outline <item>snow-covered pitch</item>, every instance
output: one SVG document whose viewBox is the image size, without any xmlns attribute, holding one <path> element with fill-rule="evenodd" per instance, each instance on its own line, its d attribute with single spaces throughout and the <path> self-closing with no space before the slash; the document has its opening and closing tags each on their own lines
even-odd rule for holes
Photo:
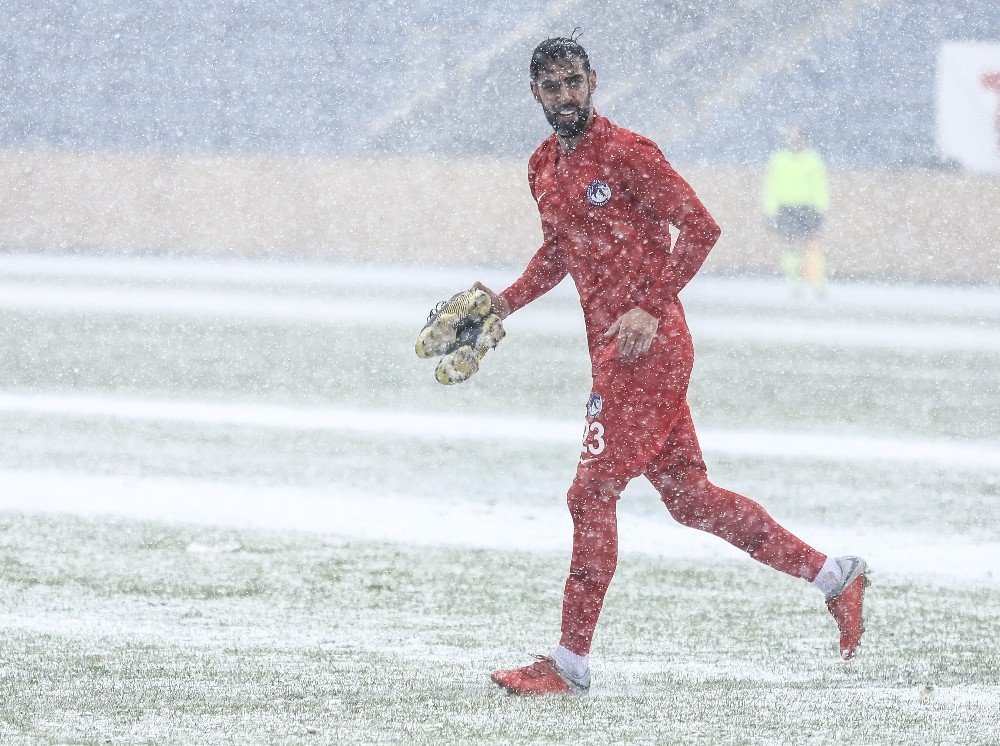
<svg viewBox="0 0 1000 746">
<path fill-rule="evenodd" d="M 477 279 L 499 289 L 512 275 L 489 268 L 449 270 L 187 260 L 0 255 L 0 591 L 0 742 L 653 742 L 984 743 L 1000 741 L 996 652 L 1000 615 L 1000 294 L 996 289 L 833 284 L 826 299 L 792 298 L 778 281 L 702 277 L 683 292 L 698 355 L 689 398 L 714 481 L 756 498 L 795 533 L 826 552 L 863 554 L 876 571 L 868 599 L 868 634 L 856 661 L 838 662 L 835 626 L 816 590 L 763 568 L 715 538 L 674 525 L 647 483 L 634 482 L 620 504 L 622 558 L 595 640 L 593 696 L 584 700 L 524 701 L 504 696 L 487 680 L 492 668 L 521 664 L 555 644 L 571 534 L 563 498 L 574 470 L 589 384 L 582 320 L 571 286 L 562 287 L 505 322 L 509 334 L 472 381 L 442 388 L 411 347 L 430 306 Z"/>
</svg>

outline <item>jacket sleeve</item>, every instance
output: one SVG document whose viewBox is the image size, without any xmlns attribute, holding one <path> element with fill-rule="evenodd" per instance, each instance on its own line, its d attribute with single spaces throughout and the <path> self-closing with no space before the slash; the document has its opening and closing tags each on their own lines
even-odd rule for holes
<svg viewBox="0 0 1000 746">
<path fill-rule="evenodd" d="M 567 272 L 554 240 L 546 240 L 531 259 L 522 275 L 509 287 L 500 294 L 506 300 L 512 313 L 554 288 L 566 276 Z"/>
<path fill-rule="evenodd" d="M 634 147 L 631 190 L 639 205 L 665 226 L 673 224 L 679 231 L 677 242 L 664 263 L 662 272 L 655 280 L 639 307 L 658 318 L 662 318 L 668 306 L 699 270 L 721 234 L 721 229 L 687 183 L 669 164 L 659 149 L 650 141 L 641 141 Z"/>
<path fill-rule="evenodd" d="M 509 305 L 511 313 L 521 308 L 558 285 L 568 272 L 557 244 L 555 232 L 542 219 L 543 242 L 530 261 L 521 276 L 509 287 L 500 294 Z M 534 199 L 535 195 L 534 175 L 535 173 L 534 162 L 529 168 L 529 186 Z"/>
</svg>

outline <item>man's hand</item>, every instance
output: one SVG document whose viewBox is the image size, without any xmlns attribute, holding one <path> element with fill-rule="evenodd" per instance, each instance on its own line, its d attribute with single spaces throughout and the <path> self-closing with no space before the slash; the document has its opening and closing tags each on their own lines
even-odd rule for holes
<svg viewBox="0 0 1000 746">
<path fill-rule="evenodd" d="M 617 348 L 622 358 L 634 358 L 643 354 L 650 348 L 658 327 L 658 319 L 640 308 L 636 307 L 625 313 L 608 328 L 604 335 L 604 339 L 609 339 L 618 334 Z"/>
<path fill-rule="evenodd" d="M 493 312 L 497 314 L 501 320 L 507 318 L 511 313 L 509 305 L 504 298 L 481 283 L 476 281 L 470 290 L 480 290 L 486 293 L 491 299 Z"/>
</svg>

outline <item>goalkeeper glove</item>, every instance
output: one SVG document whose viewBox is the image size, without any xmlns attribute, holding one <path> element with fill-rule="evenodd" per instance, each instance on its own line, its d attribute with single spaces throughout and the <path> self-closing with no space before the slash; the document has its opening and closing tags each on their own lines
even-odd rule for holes
<svg viewBox="0 0 1000 746">
<path fill-rule="evenodd" d="M 479 369 L 479 363 L 488 351 L 494 348 L 505 335 L 500 319 L 492 310 L 492 303 L 489 295 L 480 290 L 463 291 L 440 303 L 430 313 L 416 340 L 415 351 L 418 357 L 425 358 L 444 355 L 436 368 L 435 377 L 441 383 L 447 385 L 465 381 Z"/>
</svg>

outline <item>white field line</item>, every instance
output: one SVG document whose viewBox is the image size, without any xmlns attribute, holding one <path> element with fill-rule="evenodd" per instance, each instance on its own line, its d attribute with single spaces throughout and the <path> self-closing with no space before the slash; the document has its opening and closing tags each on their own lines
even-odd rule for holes
<svg viewBox="0 0 1000 746">
<path fill-rule="evenodd" d="M 90 257 L 28 254 L 0 255 L 0 276 L 30 277 L 48 281 L 57 281 L 73 278 L 108 281 L 227 284 L 256 286 L 345 287 L 409 288 L 416 287 L 453 287 L 457 289 L 470 284 L 482 273 L 498 278 L 514 278 L 514 273 L 474 267 L 441 268 L 358 265 L 342 265 L 326 263 L 148 257 Z"/>
<path fill-rule="evenodd" d="M 526 444 L 572 444 L 579 440 L 583 420 L 528 417 L 427 413 L 335 407 L 320 407 L 251 403 L 0 392 L 0 412 L 83 418 L 102 418 L 230 427 L 252 427 L 304 431 L 327 431 L 352 435 L 458 441 L 505 441 Z M 1000 442 L 918 438 L 889 438 L 866 435 L 776 431 L 699 429 L 699 437 L 705 452 L 716 455 L 817 460 L 836 462 L 889 462 L 933 465 L 938 468 L 960 470 L 972 468 L 1000 470 Z"/>
<path fill-rule="evenodd" d="M 0 254 L 0 278 L 18 279 L 27 277 L 56 282 L 71 278 L 112 281 L 233 284 L 246 286 L 363 287 L 383 289 L 443 289 L 452 293 L 478 279 L 500 289 L 515 279 L 520 268 L 398 266 L 344 265 L 325 263 L 149 257 L 109 257 L 36 254 Z M 968 287 L 832 282 L 829 296 L 820 306 L 833 310 L 892 311 L 912 310 L 921 314 L 977 316 L 983 318 L 1000 316 L 1000 289 L 991 287 Z M 737 303 L 754 307 L 795 308 L 782 281 L 774 279 L 698 276 L 684 292 L 684 300 Z M 567 298 L 576 295 L 572 283 L 565 280 L 553 293 Z"/>
<path fill-rule="evenodd" d="M 856 347 L 903 350 L 993 352 L 1000 352 L 1000 329 L 967 325 L 938 323 L 912 324 L 835 321 L 800 321 L 792 319 L 749 319 L 745 317 L 701 317 L 689 314 L 688 318 L 695 341 L 704 340 L 798 345 L 803 346 L 852 348 Z"/>
<path fill-rule="evenodd" d="M 491 503 L 406 495 L 359 493 L 333 486 L 327 489 L 242 485 L 206 481 L 9 470 L 0 472 L 0 510 L 84 516 L 115 516 L 129 519 L 258 530 L 299 531 L 363 540 L 437 546 L 569 553 L 572 525 L 561 499 L 553 498 L 552 507 L 534 507 L 499 501 Z M 923 583 L 959 581 L 992 585 L 1000 582 L 1000 542 L 975 542 L 964 536 L 933 533 L 873 531 L 838 531 L 816 526 L 793 526 L 795 533 L 828 554 L 859 553 L 879 572 L 910 577 Z M 621 552 L 680 559 L 742 558 L 742 553 L 714 536 L 673 524 L 665 510 L 661 520 L 630 512 L 624 501 L 619 511 Z"/>
<path fill-rule="evenodd" d="M 121 313 L 135 315 L 167 314 L 194 317 L 242 318 L 339 324 L 375 324 L 418 327 L 429 309 L 416 301 L 363 298 L 332 300 L 264 293 L 129 287 L 83 287 L 0 282 L 0 309 L 66 313 Z M 740 316 L 705 316 L 689 314 L 689 321 L 696 340 L 711 340 L 823 346 L 929 350 L 1000 351 L 1000 330 L 988 326 L 956 323 L 913 324 L 845 321 L 801 320 L 792 317 L 757 319 Z M 506 324 L 512 332 L 521 330 L 555 334 L 583 334 L 582 314 L 577 307 L 558 311 L 530 308 L 513 315 Z"/>
<path fill-rule="evenodd" d="M 244 292 L 136 287 L 86 287 L 0 283 L 0 309 L 50 312 L 119 313 L 134 315 L 152 315 L 165 314 L 212 318 L 276 319 L 286 321 L 356 324 L 360 323 L 381 324 L 405 323 L 418 329 L 429 311 L 425 304 L 354 299 L 333 300 L 257 292 Z"/>
</svg>

